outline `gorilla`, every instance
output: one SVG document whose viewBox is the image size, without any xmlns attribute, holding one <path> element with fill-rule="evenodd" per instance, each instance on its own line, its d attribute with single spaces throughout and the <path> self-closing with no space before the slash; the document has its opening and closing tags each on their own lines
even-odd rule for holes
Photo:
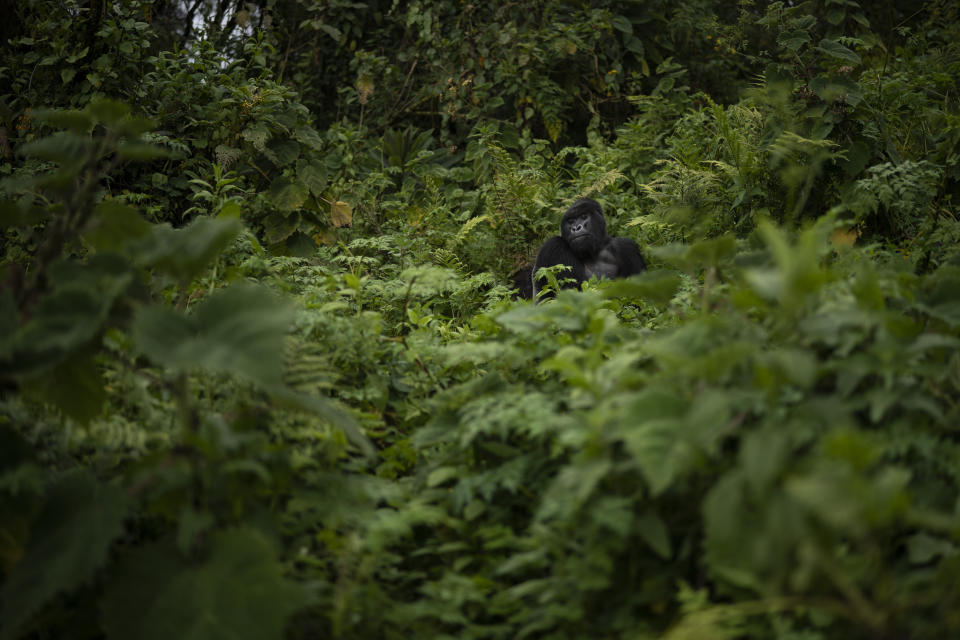
<svg viewBox="0 0 960 640">
<path fill-rule="evenodd" d="M 536 273 L 540 268 L 561 264 L 568 266 L 558 277 L 572 277 L 577 282 L 563 285 L 564 288 L 579 288 L 580 284 L 594 276 L 601 278 L 622 278 L 641 273 L 647 268 L 638 246 L 633 239 L 607 236 L 605 220 L 601 206 L 593 199 L 583 198 L 578 200 L 563 214 L 560 225 L 561 235 L 547 239 L 540 249 L 533 270 L 533 293 L 535 300 L 545 280 L 536 278 Z"/>
</svg>

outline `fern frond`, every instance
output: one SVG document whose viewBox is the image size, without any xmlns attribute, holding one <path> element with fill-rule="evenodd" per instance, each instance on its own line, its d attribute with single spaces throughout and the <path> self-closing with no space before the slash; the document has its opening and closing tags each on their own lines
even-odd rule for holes
<svg viewBox="0 0 960 640">
<path fill-rule="evenodd" d="M 288 337 L 284 346 L 285 371 L 284 378 L 286 384 L 294 390 L 306 392 L 314 392 L 331 388 L 335 381 L 336 374 L 334 369 L 330 364 L 327 354 L 317 344 L 305 342 L 294 337 Z"/>
<path fill-rule="evenodd" d="M 458 255 L 454 252 L 448 249 L 440 248 L 433 252 L 431 256 L 433 262 L 437 265 L 443 267 L 462 273 L 464 272 L 464 266 Z"/>
<path fill-rule="evenodd" d="M 600 192 L 607 187 L 613 185 L 619 180 L 625 177 L 619 170 L 608 170 L 590 184 L 587 188 L 576 194 L 575 198 L 582 198 Z"/>
<path fill-rule="evenodd" d="M 491 224 L 492 228 L 494 225 L 493 221 L 489 215 L 486 214 L 478 216 L 472 218 L 465 223 L 458 232 L 456 236 L 456 241 L 459 243 L 470 233 L 472 229 L 482 222 L 487 221 Z"/>
</svg>

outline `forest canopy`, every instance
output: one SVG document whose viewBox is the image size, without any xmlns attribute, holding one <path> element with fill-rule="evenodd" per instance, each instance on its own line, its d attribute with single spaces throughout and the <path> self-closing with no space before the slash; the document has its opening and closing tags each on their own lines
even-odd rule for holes
<svg viewBox="0 0 960 640">
<path fill-rule="evenodd" d="M 960 6 L 950 0 L 858 2 L 470 0 L 0 0 L 0 551 L 0 638 L 400 638 L 939 639 L 960 634 L 960 434 L 960 178 Z M 609 233 L 639 247 L 648 268 L 638 275 L 561 290 L 556 269 L 545 276 L 548 301 L 524 300 L 539 246 L 558 233 L 562 213 L 582 197 L 600 203 Z"/>
</svg>

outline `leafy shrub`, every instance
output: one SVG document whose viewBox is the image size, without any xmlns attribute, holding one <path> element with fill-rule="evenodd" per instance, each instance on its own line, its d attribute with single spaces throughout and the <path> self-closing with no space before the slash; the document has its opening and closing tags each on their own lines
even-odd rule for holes
<svg viewBox="0 0 960 640">
<path fill-rule="evenodd" d="M 28 264 L 7 264 L 8 272 L 28 276 L 1 297 L 3 386 L 21 393 L 4 399 L 3 438 L 12 444 L 4 462 L 3 512 L 13 514 L 16 532 L 4 556 L 11 558 L 2 589 L 5 634 L 12 638 L 37 629 L 39 612 L 58 606 L 57 595 L 93 583 L 70 606 L 80 611 L 99 600 L 104 612 L 101 628 L 95 620 L 85 623 L 117 637 L 155 633 L 163 627 L 178 635 L 229 627 L 251 637 L 280 636 L 287 616 L 311 600 L 303 587 L 283 577 L 270 542 L 271 532 L 244 524 L 243 514 L 264 509 L 263 492 L 286 495 L 288 459 L 272 451 L 257 428 L 256 408 L 279 402 L 298 411 L 325 414 L 369 453 L 373 450 L 348 416 L 322 398 L 295 393 L 282 385 L 283 341 L 291 318 L 286 308 L 262 288 L 239 284 L 204 294 L 191 287 L 194 279 L 240 231 L 236 220 L 201 217 L 182 230 L 145 222 L 133 208 L 112 199 L 99 200 L 98 184 L 123 160 L 156 158 L 164 150 L 141 141 L 150 123 L 129 116 L 123 104 L 95 100 L 85 110 L 38 113 L 38 117 L 68 130 L 24 146 L 24 151 L 57 167 L 28 180 L 7 180 L 4 185 L 5 234 L 17 234 L 39 250 Z M 52 479 L 44 479 L 17 431 L 30 433 L 33 421 L 51 421 L 38 435 L 61 442 Z M 65 419 L 82 426 L 96 422 L 107 444 L 97 442 L 88 467 L 73 469 L 65 462 L 81 454 L 91 440 L 82 438 L 72 445 L 53 425 Z M 212 381 L 226 376 L 260 392 L 253 401 L 240 394 L 210 395 Z M 144 527 L 142 536 L 115 558 L 108 551 L 119 544 L 128 519 Z M 129 436 L 144 443 L 131 447 L 109 427 L 131 430 L 131 421 L 152 411 L 155 415 Z M 134 392 L 130 402 L 116 398 L 111 384 Z M 108 397 L 121 406 L 120 416 L 103 414 Z M 157 300 L 163 292 L 175 294 L 176 309 Z M 43 626 L 58 634 L 65 622 L 55 620 Z M 251 612 L 245 620 L 231 615 L 242 608 Z M 167 409 L 166 421 L 157 420 L 155 411 Z M 25 494 L 19 488 L 21 475 L 28 482 Z M 71 242 L 82 235 L 84 246 Z M 97 471 L 112 481 L 99 481 Z"/>
<path fill-rule="evenodd" d="M 0 523 L 0 636 L 455 638 L 939 638 L 957 635 L 957 424 L 960 387 L 956 189 L 956 8 L 934 1 L 913 16 L 837 0 L 737 6 L 698 1 L 631 5 L 280 2 L 182 19 L 190 7 L 122 2 L 85 8 L 34 1 L 15 8 L 20 21 L 1 24 L 3 73 L 16 87 L 0 104 Z M 603 203 L 611 233 L 637 238 L 652 268 L 632 280 L 593 282 L 540 304 L 514 300 L 506 277 L 531 259 L 569 201 L 587 194 Z M 87 33 L 66 19 L 93 26 L 98 55 L 78 56 Z M 95 94 L 125 95 L 132 109 Z M 77 71 L 63 88 L 60 68 Z"/>
</svg>

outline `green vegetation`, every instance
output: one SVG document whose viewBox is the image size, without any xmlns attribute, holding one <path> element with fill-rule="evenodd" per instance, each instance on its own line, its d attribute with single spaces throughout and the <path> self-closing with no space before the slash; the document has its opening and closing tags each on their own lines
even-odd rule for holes
<svg viewBox="0 0 960 640">
<path fill-rule="evenodd" d="M 800 3 L 707 0 L 466 2 L 462 1 L 228 0 L 23 0 L 12 4 L 0 33 L 0 640 L 24 638 L 400 638 L 939 639 L 960 635 L 960 19 L 956 4 L 812 0 Z M 514 298 L 512 276 L 530 262 L 568 204 L 583 195 L 602 202 L 612 234 L 636 238 L 652 268 L 631 280 L 591 283 L 540 305 Z"/>
</svg>

